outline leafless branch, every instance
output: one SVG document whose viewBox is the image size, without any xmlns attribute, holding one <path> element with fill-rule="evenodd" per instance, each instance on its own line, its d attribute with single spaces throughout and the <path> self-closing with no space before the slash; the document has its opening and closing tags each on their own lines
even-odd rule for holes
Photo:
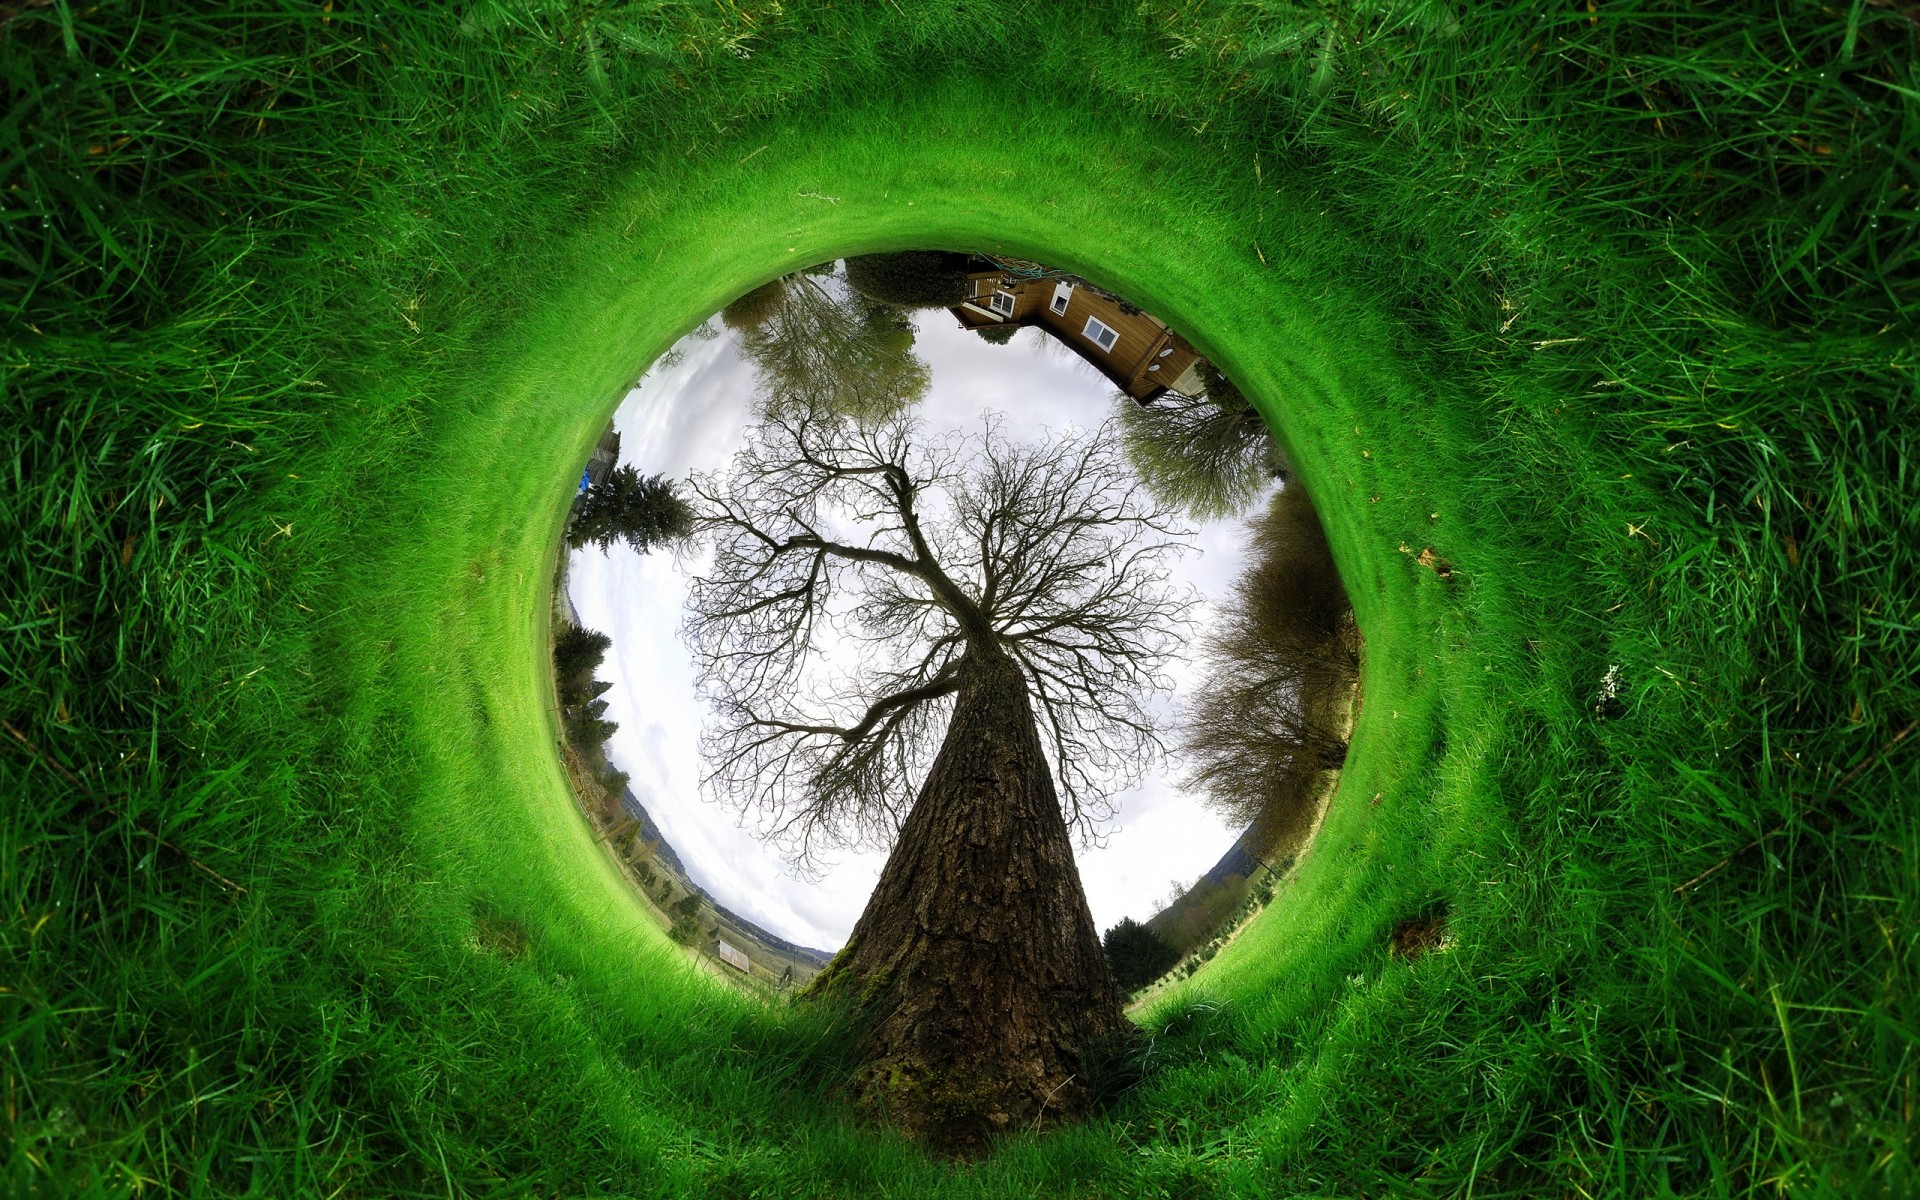
<svg viewBox="0 0 1920 1200">
<path fill-rule="evenodd" d="M 1136 490 L 1111 431 L 1067 436 L 1036 446 L 1010 444 L 992 421 L 975 437 L 928 443 L 915 422 L 899 417 L 864 425 L 826 415 L 817 405 L 773 409 L 726 474 L 693 481 L 715 549 L 712 569 L 692 585 L 686 629 L 705 694 L 719 718 L 704 737 L 711 785 L 807 861 L 817 848 L 890 842 L 943 735 L 959 664 L 971 649 L 1010 653 L 1023 669 L 1068 818 L 1089 838 L 1112 810 L 1108 801 L 1162 752 L 1146 699 L 1169 686 L 1161 664 L 1188 627 L 1194 599 L 1169 583 L 1166 563 L 1182 530 Z"/>
</svg>

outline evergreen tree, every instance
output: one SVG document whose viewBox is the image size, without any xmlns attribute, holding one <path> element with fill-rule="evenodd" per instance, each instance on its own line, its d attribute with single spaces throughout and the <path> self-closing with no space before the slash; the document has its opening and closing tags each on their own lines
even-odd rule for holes
<svg viewBox="0 0 1920 1200">
<path fill-rule="evenodd" d="M 1124 917 L 1119 923 L 1107 930 L 1103 937 L 1103 952 L 1118 986 L 1126 991 L 1137 990 L 1161 976 L 1178 961 L 1180 953 L 1149 926 Z"/>
<path fill-rule="evenodd" d="M 606 690 L 609 684 L 603 686 L 593 679 L 593 674 L 611 645 L 611 638 L 604 633 L 570 625 L 556 636 L 553 652 L 555 672 L 563 704 L 574 704 L 596 697 Z"/>
<path fill-rule="evenodd" d="M 644 478 L 633 466 L 617 467 L 603 482 L 589 486 L 569 529 L 568 544 L 575 550 L 592 543 L 604 551 L 617 541 L 624 541 L 639 554 L 682 541 L 692 533 L 695 517 L 692 507 L 678 495 L 672 482 L 659 475 Z"/>
<path fill-rule="evenodd" d="M 585 753 L 598 753 L 599 749 L 619 727 L 618 723 L 590 717 L 578 717 L 564 721 L 564 731 L 570 744 Z"/>
</svg>

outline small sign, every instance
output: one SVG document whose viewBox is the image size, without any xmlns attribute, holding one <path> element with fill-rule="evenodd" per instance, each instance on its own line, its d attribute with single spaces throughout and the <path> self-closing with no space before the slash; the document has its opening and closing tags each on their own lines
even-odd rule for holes
<svg viewBox="0 0 1920 1200">
<path fill-rule="evenodd" d="M 723 941 L 717 941 L 718 957 L 724 962 L 743 972 L 750 972 L 751 961 L 745 953 Z"/>
</svg>

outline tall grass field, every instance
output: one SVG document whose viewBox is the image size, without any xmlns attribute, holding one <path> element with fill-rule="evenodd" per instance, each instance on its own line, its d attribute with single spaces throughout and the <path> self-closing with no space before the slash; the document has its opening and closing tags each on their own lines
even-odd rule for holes
<svg viewBox="0 0 1920 1200">
<path fill-rule="evenodd" d="M 9 1196 L 1420 1197 L 1897 1197 L 1920 1193 L 1920 395 L 1920 10 L 1910 0 L 1137 2 L 486 0 L 447 6 L 277 0 L 175 4 L 0 2 L 0 446 L 0 595 L 0 1191 Z M 547 668 L 547 588 L 573 482 L 610 411 L 654 357 L 728 300 L 783 272 L 838 256 L 913 247 L 1008 253 L 1080 273 L 1166 319 L 1239 382 L 1270 420 L 1323 518 L 1366 644 L 1354 748 L 1318 840 L 1255 925 L 1141 1016 L 1147 1034 L 1097 1119 L 954 1165 L 845 1115 L 843 1030 L 807 1007 L 766 1007 L 700 974 L 647 917 L 567 794 Z M 1444 914 L 1446 937 L 1399 952 L 1395 928 Z"/>
</svg>

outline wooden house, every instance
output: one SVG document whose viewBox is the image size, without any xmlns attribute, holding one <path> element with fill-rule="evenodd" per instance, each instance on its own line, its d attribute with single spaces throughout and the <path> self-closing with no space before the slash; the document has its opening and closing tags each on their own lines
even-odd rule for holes
<svg viewBox="0 0 1920 1200">
<path fill-rule="evenodd" d="M 613 422 L 609 420 L 584 469 L 580 487 L 581 492 L 591 485 L 604 483 L 618 464 L 620 445 L 620 438 L 614 427 Z"/>
<path fill-rule="evenodd" d="M 1037 325 L 1089 362 L 1126 394 L 1144 405 L 1169 390 L 1195 395 L 1205 389 L 1196 373 L 1197 351 L 1156 317 L 1074 276 L 1027 278 L 976 257 L 968 276 L 968 300 L 949 309 L 965 329 L 989 331 Z"/>
</svg>

